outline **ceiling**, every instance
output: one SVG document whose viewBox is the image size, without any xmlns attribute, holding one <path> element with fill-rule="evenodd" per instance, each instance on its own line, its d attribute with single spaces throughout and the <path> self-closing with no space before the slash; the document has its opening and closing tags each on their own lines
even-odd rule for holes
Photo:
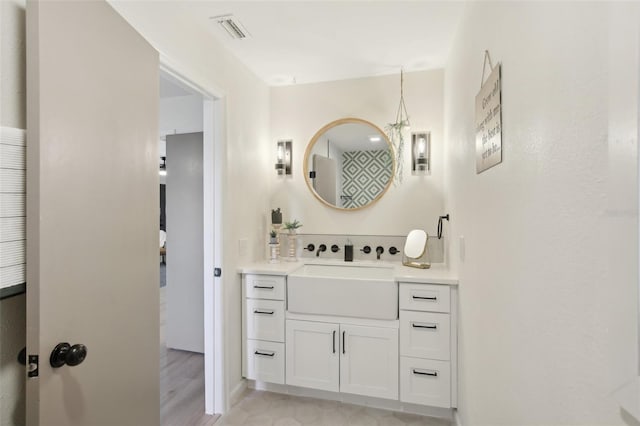
<svg viewBox="0 0 640 426">
<path fill-rule="evenodd" d="M 274 86 L 316 82 L 398 73 L 402 69 L 412 71 L 442 68 L 445 63 L 457 25 L 461 18 L 465 3 L 461 1 L 432 1 L 428 0 L 398 1 L 237 1 L 190 1 L 174 2 L 182 15 L 201 26 L 205 20 L 208 31 L 267 84 Z M 230 14 L 251 34 L 247 39 L 232 39 L 213 17 Z"/>
</svg>

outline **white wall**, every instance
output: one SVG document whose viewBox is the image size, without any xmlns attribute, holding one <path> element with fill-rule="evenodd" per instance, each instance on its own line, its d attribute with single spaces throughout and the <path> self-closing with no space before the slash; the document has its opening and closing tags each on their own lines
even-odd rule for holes
<svg viewBox="0 0 640 426">
<path fill-rule="evenodd" d="M 159 157 L 166 156 L 166 142 L 165 137 L 169 134 L 179 134 L 201 132 L 203 131 L 203 97 L 199 95 L 190 95 L 188 96 L 180 96 L 161 98 L 159 104 L 159 134 L 161 138 L 159 141 Z M 166 176 L 160 176 L 160 184 L 166 184 Z"/>
<path fill-rule="evenodd" d="M 400 75 L 375 77 L 282 87 L 271 88 L 271 140 L 269 144 L 269 163 L 275 163 L 276 141 L 282 139 L 293 139 L 293 172 L 291 177 L 276 176 L 275 170 L 270 172 L 273 191 L 270 203 L 272 208 L 278 207 L 282 208 L 284 220 L 297 219 L 303 223 L 302 233 L 372 234 L 405 235 L 413 228 L 421 228 L 432 234 L 436 233 L 437 217 L 443 213 L 443 155 L 444 149 L 443 126 L 443 70 L 430 71 L 405 73 L 404 86 L 405 100 L 413 131 L 425 130 L 431 131 L 433 163 L 432 173 L 428 176 L 412 176 L 410 170 L 410 132 L 405 135 L 405 171 L 404 182 L 400 185 L 391 187 L 374 207 L 354 212 L 343 212 L 328 207 L 319 202 L 308 189 L 303 176 L 303 156 L 308 143 L 320 128 L 332 121 L 347 117 L 356 117 L 370 121 L 382 129 L 389 123 L 395 121 L 400 93 Z"/>
<path fill-rule="evenodd" d="M 26 128 L 26 85 L 25 62 L 25 0 L 8 0 L 0 2 L 0 126 Z M 24 368 L 16 362 L 18 352 L 25 346 L 26 318 L 25 296 L 21 295 L 0 301 L 0 424 L 9 426 L 24 424 L 25 412 L 24 398 L 25 392 Z"/>
<path fill-rule="evenodd" d="M 224 95 L 224 103 L 226 110 L 223 133 L 225 141 L 223 167 L 225 194 L 222 207 L 224 229 L 222 277 L 220 284 L 223 288 L 225 316 L 225 343 L 226 389 L 231 392 L 241 384 L 241 293 L 240 278 L 236 271 L 239 265 L 263 257 L 263 245 L 265 241 L 261 225 L 268 212 L 269 183 L 264 177 L 270 175 L 274 162 L 269 137 L 269 88 L 214 40 L 209 28 L 210 22 L 205 16 L 199 25 L 189 21 L 180 13 L 180 5 L 175 2 L 144 2 L 110 1 L 114 8 L 138 30 L 177 70 L 204 87 Z"/>
<path fill-rule="evenodd" d="M 194 133 L 203 131 L 203 96 L 195 95 L 181 96 L 161 98 L 159 104 L 159 133 L 161 137 L 171 134 Z M 166 144 L 161 143 L 159 153 L 162 156 L 166 154 Z"/>
<path fill-rule="evenodd" d="M 445 70 L 446 208 L 451 214 L 450 256 L 460 276 L 460 337 L 459 412 L 463 425 L 621 424 L 619 408 L 609 396 L 612 391 L 637 374 L 638 226 L 637 148 L 638 92 L 638 4 L 534 2 L 473 2 L 467 7 Z M 474 98 L 479 89 L 484 50 L 488 48 L 494 63 L 502 61 L 503 163 L 481 174 L 475 172 Z M 465 260 L 459 260 L 458 251 L 461 234 L 466 240 Z"/>
</svg>

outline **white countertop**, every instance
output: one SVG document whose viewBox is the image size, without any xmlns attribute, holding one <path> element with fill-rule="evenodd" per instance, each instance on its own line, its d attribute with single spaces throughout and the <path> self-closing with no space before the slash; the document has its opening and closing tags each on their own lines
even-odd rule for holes
<svg viewBox="0 0 640 426">
<path fill-rule="evenodd" d="M 345 262 L 333 260 L 304 259 L 300 259 L 296 262 L 282 261 L 278 263 L 259 262 L 239 267 L 237 273 L 246 274 L 287 275 L 306 264 L 356 265 L 369 266 L 388 266 L 394 268 L 394 280 L 399 282 L 420 283 L 428 283 L 454 285 L 458 285 L 458 279 L 456 274 L 445 266 L 441 264 L 434 264 L 428 269 L 422 269 L 404 266 L 399 262 L 371 261 L 361 261 Z"/>
</svg>

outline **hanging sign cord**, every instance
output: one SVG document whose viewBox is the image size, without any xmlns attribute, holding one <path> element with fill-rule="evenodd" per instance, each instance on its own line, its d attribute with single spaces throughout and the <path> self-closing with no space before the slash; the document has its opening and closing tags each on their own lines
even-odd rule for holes
<svg viewBox="0 0 640 426">
<path fill-rule="evenodd" d="M 490 55 L 488 50 L 485 50 L 482 75 L 481 79 L 481 83 L 480 87 L 482 88 L 482 86 L 484 82 L 484 78 L 487 61 L 489 62 L 490 70 L 493 71 L 493 65 L 491 60 Z"/>
</svg>

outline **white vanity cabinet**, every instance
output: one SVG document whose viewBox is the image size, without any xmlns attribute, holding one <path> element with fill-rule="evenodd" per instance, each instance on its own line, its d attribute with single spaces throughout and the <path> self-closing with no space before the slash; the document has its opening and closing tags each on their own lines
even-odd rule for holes
<svg viewBox="0 0 640 426">
<path fill-rule="evenodd" d="M 242 274 L 243 292 L 242 316 L 243 320 L 243 376 L 256 382 L 255 387 L 280 392 L 303 393 L 311 396 L 326 397 L 325 392 L 335 392 L 334 398 L 358 404 L 379 405 L 401 411 L 439 415 L 457 406 L 457 280 L 446 273 L 416 270 L 396 266 L 389 278 L 397 288 L 392 303 L 398 317 L 344 316 L 303 310 L 289 304 L 295 301 L 290 295 L 299 266 L 282 264 L 268 267 L 260 266 Z M 363 291 L 362 297 L 354 303 L 367 303 L 376 296 Z"/>
<path fill-rule="evenodd" d="M 243 278 L 243 334 L 245 343 L 243 353 L 243 375 L 249 379 L 280 384 L 285 384 L 285 298 L 286 276 L 245 274 Z"/>
<path fill-rule="evenodd" d="M 323 390 L 348 393 L 379 398 L 398 399 L 398 330 L 394 328 L 377 327 L 309 321 L 286 320 L 286 384 Z"/>
<path fill-rule="evenodd" d="M 455 328 L 452 329 L 451 288 L 446 285 L 438 285 L 400 282 L 399 286 L 400 320 L 400 398 L 402 402 L 448 408 L 453 407 L 452 392 L 452 340 L 455 340 Z"/>
</svg>

